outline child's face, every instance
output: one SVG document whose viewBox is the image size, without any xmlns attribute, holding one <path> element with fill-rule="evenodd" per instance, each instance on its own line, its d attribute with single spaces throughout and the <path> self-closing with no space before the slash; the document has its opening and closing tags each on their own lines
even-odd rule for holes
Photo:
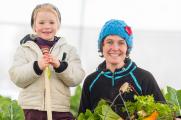
<svg viewBox="0 0 181 120">
<path fill-rule="evenodd" d="M 53 40 L 55 35 L 58 30 L 59 26 L 59 23 L 57 17 L 53 12 L 47 11 L 39 11 L 36 16 L 35 21 L 34 29 L 38 36 L 39 37 L 46 40 L 51 40 L 49 41 Z"/>
</svg>

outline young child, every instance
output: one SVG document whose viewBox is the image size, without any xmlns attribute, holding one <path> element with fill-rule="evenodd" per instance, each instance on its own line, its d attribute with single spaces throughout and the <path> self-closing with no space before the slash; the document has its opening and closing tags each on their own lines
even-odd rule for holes
<svg viewBox="0 0 181 120">
<path fill-rule="evenodd" d="M 47 120 L 47 107 L 45 95 L 46 95 L 45 86 L 45 81 L 44 74 L 45 68 L 49 66 L 51 72 L 50 81 L 50 92 L 51 104 L 52 116 L 54 120 L 70 120 L 74 119 L 72 114 L 70 112 L 70 91 L 69 87 L 72 87 L 77 85 L 81 82 L 85 75 L 85 73 L 82 68 L 80 59 L 76 52 L 75 48 L 67 44 L 66 40 L 64 38 L 55 36 L 57 32 L 60 27 L 61 21 L 61 16 L 59 10 L 51 4 L 47 3 L 36 6 L 32 13 L 31 24 L 33 29 L 36 34 L 31 35 L 29 34 L 21 40 L 21 44 L 18 48 L 14 56 L 14 61 L 9 71 L 10 77 L 13 82 L 19 87 L 22 88 L 18 100 L 20 104 L 24 111 L 26 120 Z"/>
</svg>

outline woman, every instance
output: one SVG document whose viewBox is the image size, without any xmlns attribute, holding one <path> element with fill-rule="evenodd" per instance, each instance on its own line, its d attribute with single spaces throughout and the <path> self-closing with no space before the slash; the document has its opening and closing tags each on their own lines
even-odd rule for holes
<svg viewBox="0 0 181 120">
<path fill-rule="evenodd" d="M 133 95 L 153 95 L 155 100 L 161 102 L 165 102 L 165 100 L 156 81 L 151 73 L 137 66 L 129 57 L 129 55 L 132 49 L 133 43 L 133 37 L 131 29 L 124 21 L 112 19 L 106 22 L 103 27 L 99 35 L 98 43 L 98 47 L 99 51 L 105 59 L 105 61 L 99 65 L 97 70 L 91 74 L 87 76 L 84 82 L 80 104 L 79 113 L 84 112 L 88 109 L 93 111 L 100 99 L 104 99 L 111 103 L 114 102 L 113 110 L 119 114 L 125 119 L 128 113 L 121 112 L 121 107 L 124 107 L 121 97 L 118 97 L 120 90 L 123 98 L 126 102 L 127 100 L 132 101 L 134 100 Z M 120 89 L 123 85 L 128 84 L 131 89 L 130 92 L 126 92 Z"/>
</svg>

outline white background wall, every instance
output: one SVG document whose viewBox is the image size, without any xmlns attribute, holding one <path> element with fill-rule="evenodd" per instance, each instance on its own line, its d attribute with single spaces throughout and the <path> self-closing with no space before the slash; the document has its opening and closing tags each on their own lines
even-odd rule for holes
<svg viewBox="0 0 181 120">
<path fill-rule="evenodd" d="M 100 28 L 104 23 L 106 21 L 112 18 L 124 19 L 132 28 L 134 35 L 134 47 L 130 57 L 137 63 L 137 65 L 150 71 L 155 77 L 160 87 L 163 88 L 168 85 L 181 90 L 181 78 L 180 74 L 181 68 L 181 59 L 180 55 L 181 47 L 180 48 L 181 40 L 181 26 L 180 22 L 181 20 L 180 13 L 181 9 L 180 4 L 180 0 L 149 0 L 151 1 L 139 0 L 134 1 L 132 0 L 67 0 L 17 0 L 15 1 L 7 0 L 5 1 L 1 1 L 0 8 L 0 34 L 1 38 L 0 57 L 0 94 L 12 97 L 16 99 L 20 89 L 15 86 L 9 79 L 8 70 L 12 63 L 13 55 L 19 43 L 20 39 L 27 34 L 32 32 L 30 25 L 31 12 L 37 4 L 47 2 L 54 4 L 58 7 L 62 15 L 62 25 L 59 34 L 62 36 L 66 37 L 70 44 L 76 46 L 82 60 L 82 62 L 87 74 L 94 71 L 98 64 L 104 59 L 99 58 L 97 51 L 97 40 Z"/>
</svg>

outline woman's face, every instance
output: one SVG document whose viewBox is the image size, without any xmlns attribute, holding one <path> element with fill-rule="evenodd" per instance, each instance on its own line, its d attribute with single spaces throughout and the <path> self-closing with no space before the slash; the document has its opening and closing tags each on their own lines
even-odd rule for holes
<svg viewBox="0 0 181 120">
<path fill-rule="evenodd" d="M 54 37 L 58 30 L 59 26 L 58 20 L 56 15 L 52 12 L 48 11 L 39 11 L 36 16 L 35 19 L 34 29 L 38 36 L 39 37 L 43 39 L 48 40 L 50 41 L 54 39 Z"/>
<path fill-rule="evenodd" d="M 124 66 L 124 61 L 126 57 L 126 53 L 128 48 L 127 47 L 126 41 L 122 38 L 117 35 L 110 35 L 106 37 L 103 42 L 103 55 L 106 60 L 106 64 L 120 66 L 121 68 L 123 64 Z"/>
</svg>

